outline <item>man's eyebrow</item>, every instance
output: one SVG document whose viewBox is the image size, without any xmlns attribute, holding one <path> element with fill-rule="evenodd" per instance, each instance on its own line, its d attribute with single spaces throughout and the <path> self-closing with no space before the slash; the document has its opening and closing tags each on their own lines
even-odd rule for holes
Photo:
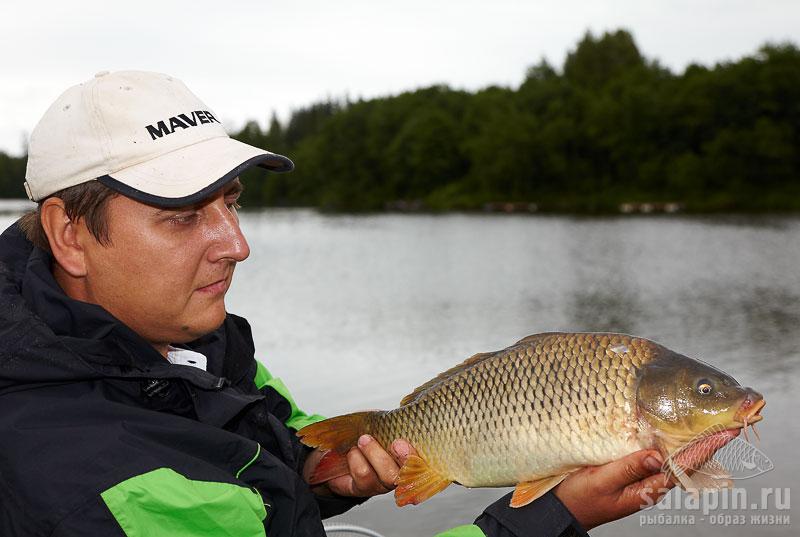
<svg viewBox="0 0 800 537">
<path fill-rule="evenodd" d="M 191 205 L 189 206 L 171 207 L 167 207 L 161 208 L 155 207 L 153 208 L 157 210 L 153 213 L 155 217 L 160 217 L 166 215 L 171 215 L 176 213 L 194 208 L 195 207 Z"/>
</svg>

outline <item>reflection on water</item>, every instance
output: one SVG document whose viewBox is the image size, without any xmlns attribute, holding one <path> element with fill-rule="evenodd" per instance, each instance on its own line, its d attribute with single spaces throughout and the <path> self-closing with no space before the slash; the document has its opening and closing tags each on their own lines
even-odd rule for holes
<svg viewBox="0 0 800 537">
<path fill-rule="evenodd" d="M 392 408 L 414 387 L 476 352 L 500 349 L 529 334 L 552 330 L 612 330 L 649 337 L 679 352 L 705 360 L 765 394 L 766 401 L 759 448 L 771 458 L 776 470 L 740 483 L 755 495 L 761 487 L 788 487 L 800 481 L 800 470 L 793 452 L 800 438 L 794 385 L 800 370 L 800 218 L 791 216 L 582 218 L 509 215 L 327 216 L 308 211 L 243 212 L 241 223 L 252 249 L 251 258 L 239 265 L 228 299 L 229 309 L 250 319 L 260 358 L 288 384 L 303 408 L 330 415 L 369 408 Z M 346 521 L 375 528 L 389 537 L 429 535 L 455 525 L 469 522 L 505 490 L 469 490 L 454 486 L 420 506 L 396 509 L 389 498 L 375 499 L 341 517 Z M 788 527 L 722 527 L 699 521 L 691 527 L 640 526 L 637 516 L 593 531 L 593 535 L 789 535 Z"/>
<path fill-rule="evenodd" d="M 567 329 L 578 327 L 590 331 L 608 331 L 638 334 L 637 324 L 643 321 L 643 309 L 638 305 L 640 298 L 637 292 L 636 283 L 631 274 L 636 268 L 632 261 L 636 255 L 635 244 L 609 231 L 606 226 L 602 225 L 596 228 L 588 228 L 578 237 L 573 238 L 567 251 L 569 269 L 572 274 L 572 288 L 566 303 Z"/>
<path fill-rule="evenodd" d="M 636 295 L 622 286 L 618 287 L 611 285 L 603 285 L 582 291 L 577 291 L 570 296 L 567 313 L 570 319 L 570 326 L 579 326 L 588 331 L 602 331 L 638 334 L 637 324 L 642 318 L 641 310 L 637 305 Z"/>
</svg>

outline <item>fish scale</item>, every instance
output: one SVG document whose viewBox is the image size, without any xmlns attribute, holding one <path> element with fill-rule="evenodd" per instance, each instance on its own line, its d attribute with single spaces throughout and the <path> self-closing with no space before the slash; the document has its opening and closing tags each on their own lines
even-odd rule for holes
<svg viewBox="0 0 800 537">
<path fill-rule="evenodd" d="M 759 420 L 764 398 L 720 371 L 641 337 L 607 333 L 546 333 L 528 337 L 501 351 L 478 354 L 417 388 L 395 410 L 364 412 L 336 417 L 306 427 L 297 433 L 307 445 L 329 450 L 311 480 L 318 483 L 348 472 L 345 453 L 366 432 L 387 448 L 395 439 L 408 439 L 420 456 L 409 458 L 401 469 L 396 495 L 398 505 L 421 502 L 453 482 L 472 487 L 517 485 L 512 505 L 525 505 L 557 484 L 567 473 L 586 466 L 603 464 L 644 448 L 657 448 L 666 456 L 684 445 L 693 433 L 702 433 L 709 425 L 735 427 Z M 698 382 L 715 382 L 721 395 L 707 400 L 696 394 Z M 692 482 L 683 470 L 675 468 L 683 486 Z"/>
<path fill-rule="evenodd" d="M 634 396 L 635 365 L 629 356 L 606 351 L 609 345 L 624 345 L 641 353 L 642 347 L 625 336 L 547 334 L 493 354 L 424 391 L 414 401 L 394 410 L 375 415 L 369 427 L 374 437 L 385 446 L 397 438 L 407 438 L 431 466 L 451 480 L 467 486 L 502 486 L 553 474 L 571 466 L 601 463 L 639 447 L 634 438 L 635 417 L 630 403 L 624 415 L 614 414 L 610 410 L 622 406 Z M 637 356 L 637 363 L 644 363 L 648 358 Z M 598 376 L 586 375 L 587 368 Z"/>
</svg>

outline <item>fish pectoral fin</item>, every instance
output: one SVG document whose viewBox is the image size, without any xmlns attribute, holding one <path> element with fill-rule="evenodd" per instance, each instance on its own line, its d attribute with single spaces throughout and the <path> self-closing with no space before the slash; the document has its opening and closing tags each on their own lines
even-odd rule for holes
<svg viewBox="0 0 800 537">
<path fill-rule="evenodd" d="M 711 448 L 707 447 L 711 442 L 698 441 L 690 445 L 695 449 L 683 448 L 675 452 L 667 458 L 667 470 L 665 474 L 667 480 L 672 479 L 678 483 L 682 489 L 694 495 L 698 495 L 701 490 L 711 490 L 731 487 L 733 484 L 729 470 L 720 462 L 711 458 L 719 446 L 711 444 Z"/>
<path fill-rule="evenodd" d="M 524 482 L 517 484 L 511 499 L 510 506 L 516 508 L 526 505 L 534 501 L 556 486 L 567 477 L 568 473 L 559 475 L 550 476 L 537 480 L 528 482 Z"/>
<path fill-rule="evenodd" d="M 697 495 L 699 491 L 699 487 L 688 474 L 685 468 L 680 465 L 672 458 L 667 458 L 667 465 L 668 467 L 665 473 L 665 480 L 668 481 L 671 479 L 677 482 L 678 485 L 685 491 L 692 493 L 693 495 Z"/>
<path fill-rule="evenodd" d="M 395 491 L 395 498 L 397 506 L 401 507 L 410 504 L 419 504 L 449 486 L 451 481 L 442 476 L 439 472 L 429 466 L 427 462 L 419 456 L 410 455 L 400 470 Z"/>
<path fill-rule="evenodd" d="M 701 490 L 713 490 L 732 487 L 733 483 L 731 474 L 726 467 L 718 461 L 711 459 L 705 463 L 692 475 L 692 479 L 695 485 Z"/>
</svg>

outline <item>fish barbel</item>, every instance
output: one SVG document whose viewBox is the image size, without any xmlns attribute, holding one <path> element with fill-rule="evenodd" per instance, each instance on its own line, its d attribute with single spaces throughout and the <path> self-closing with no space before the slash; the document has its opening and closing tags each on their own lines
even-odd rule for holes
<svg viewBox="0 0 800 537">
<path fill-rule="evenodd" d="M 395 410 L 359 412 L 333 418 L 304 427 L 298 434 L 304 444 L 328 451 L 319 464 L 310 482 L 319 483 L 347 473 L 346 453 L 362 434 L 370 434 L 385 448 L 396 439 L 408 439 L 420 456 L 411 456 L 400 470 L 395 493 L 397 505 L 420 503 L 455 482 L 468 487 L 517 486 L 510 505 L 517 507 L 531 502 L 561 482 L 570 473 L 587 466 L 604 464 L 641 449 L 659 449 L 669 465 L 669 471 L 684 488 L 712 488 L 725 483 L 725 469 L 717 466 L 690 476 L 688 470 L 694 470 L 743 428 L 760 420 L 764 401 L 761 395 L 714 367 L 679 354 L 645 338 L 613 333 L 546 333 L 529 336 L 501 351 L 477 354 L 412 391 Z M 690 444 L 701 449 L 685 449 Z"/>
</svg>

